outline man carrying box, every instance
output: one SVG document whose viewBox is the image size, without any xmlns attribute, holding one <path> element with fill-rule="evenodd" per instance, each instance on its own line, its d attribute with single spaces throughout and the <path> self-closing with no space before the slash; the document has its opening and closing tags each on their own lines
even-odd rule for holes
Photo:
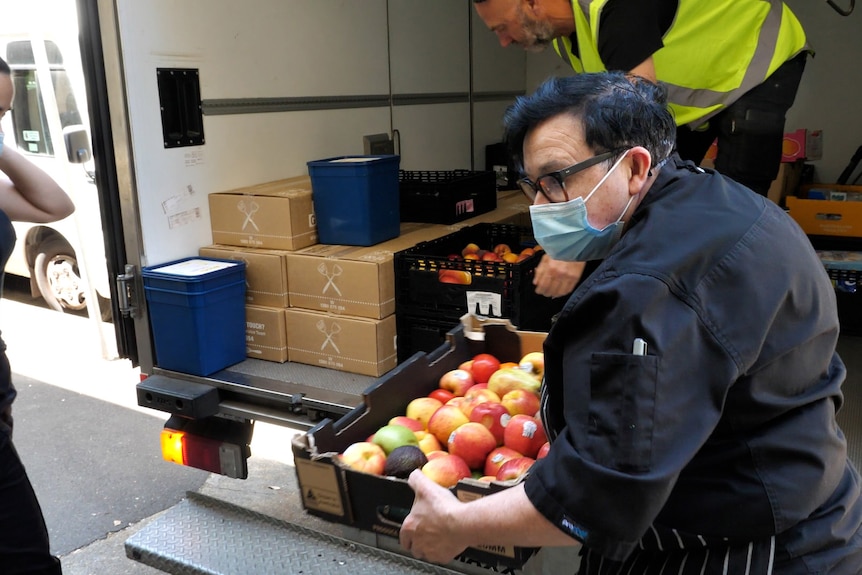
<svg viewBox="0 0 862 575">
<path fill-rule="evenodd" d="M 465 504 L 415 470 L 408 479 L 417 496 L 400 532 L 401 545 L 417 557 L 445 563 L 471 545 L 582 546 L 581 575 L 672 573 L 710 575 L 733 573 L 788 575 L 823 573 L 853 575 L 862 572 L 862 504 L 859 475 L 847 457 L 845 438 L 835 420 L 846 370 L 835 350 L 839 329 L 833 288 L 806 235 L 775 204 L 716 172 L 706 171 L 672 153 L 675 129 L 662 87 L 617 72 L 548 80 L 534 95 L 519 99 L 506 115 L 507 137 L 525 174 L 521 187 L 534 200 L 530 211 L 536 238 L 552 258 L 565 261 L 601 260 L 596 270 L 575 290 L 546 338 L 542 418 L 552 444 L 548 455 L 535 463 L 525 481 L 494 494 Z"/>
</svg>

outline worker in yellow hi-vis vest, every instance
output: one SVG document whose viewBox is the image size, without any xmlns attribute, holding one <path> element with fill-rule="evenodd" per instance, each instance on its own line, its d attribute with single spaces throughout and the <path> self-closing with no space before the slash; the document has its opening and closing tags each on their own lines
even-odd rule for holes
<svg viewBox="0 0 862 575">
<path fill-rule="evenodd" d="M 793 103 L 810 49 L 800 22 L 782 0 L 473 0 L 476 12 L 504 47 L 514 43 L 529 51 L 540 51 L 551 45 L 576 73 L 622 70 L 666 85 L 669 104 L 677 125 L 677 151 L 682 158 L 700 163 L 714 141 L 718 142 L 715 169 L 765 196 L 779 169 L 786 112 Z M 584 268 L 552 264 L 549 260 L 537 270 L 536 291 L 546 296 L 562 296 L 572 291 Z"/>
</svg>

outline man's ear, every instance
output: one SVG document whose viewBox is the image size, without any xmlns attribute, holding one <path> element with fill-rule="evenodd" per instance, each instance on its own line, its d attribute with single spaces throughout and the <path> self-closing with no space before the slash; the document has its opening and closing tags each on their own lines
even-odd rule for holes
<svg viewBox="0 0 862 575">
<path fill-rule="evenodd" d="M 651 169 L 652 165 L 652 159 L 651 155 L 647 149 L 640 146 L 632 148 L 629 152 L 629 156 L 631 159 L 631 167 L 629 183 L 630 187 L 630 193 L 634 195 L 641 192 L 647 181 L 653 174 Z"/>
</svg>

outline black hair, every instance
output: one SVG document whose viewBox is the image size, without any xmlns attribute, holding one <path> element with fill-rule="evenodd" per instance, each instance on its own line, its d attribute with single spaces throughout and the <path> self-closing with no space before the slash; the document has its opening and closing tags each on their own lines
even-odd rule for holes
<svg viewBox="0 0 862 575">
<path fill-rule="evenodd" d="M 11 70 L 7 62 L 1 57 L 0 58 L 0 73 L 7 75 L 11 75 Z"/>
<path fill-rule="evenodd" d="M 505 138 L 518 169 L 523 169 L 523 144 L 528 132 L 544 120 L 562 114 L 568 114 L 582 122 L 586 144 L 597 154 L 608 151 L 621 151 L 636 146 L 642 146 L 651 153 L 653 167 L 663 161 L 670 155 L 675 143 L 676 125 L 667 105 L 667 94 L 664 86 L 622 72 L 579 73 L 572 76 L 551 78 L 542 83 L 533 94 L 517 98 L 504 115 Z"/>
</svg>

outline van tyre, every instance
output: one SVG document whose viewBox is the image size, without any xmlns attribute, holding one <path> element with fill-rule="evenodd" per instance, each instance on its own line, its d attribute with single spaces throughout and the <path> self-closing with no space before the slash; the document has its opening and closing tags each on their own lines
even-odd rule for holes
<svg viewBox="0 0 862 575">
<path fill-rule="evenodd" d="M 50 308 L 60 312 L 71 311 L 80 311 L 86 309 L 86 290 L 80 274 L 76 257 L 73 249 L 65 242 L 55 239 L 47 241 L 40 246 L 34 262 L 34 268 L 33 272 L 40 294 Z"/>
</svg>

